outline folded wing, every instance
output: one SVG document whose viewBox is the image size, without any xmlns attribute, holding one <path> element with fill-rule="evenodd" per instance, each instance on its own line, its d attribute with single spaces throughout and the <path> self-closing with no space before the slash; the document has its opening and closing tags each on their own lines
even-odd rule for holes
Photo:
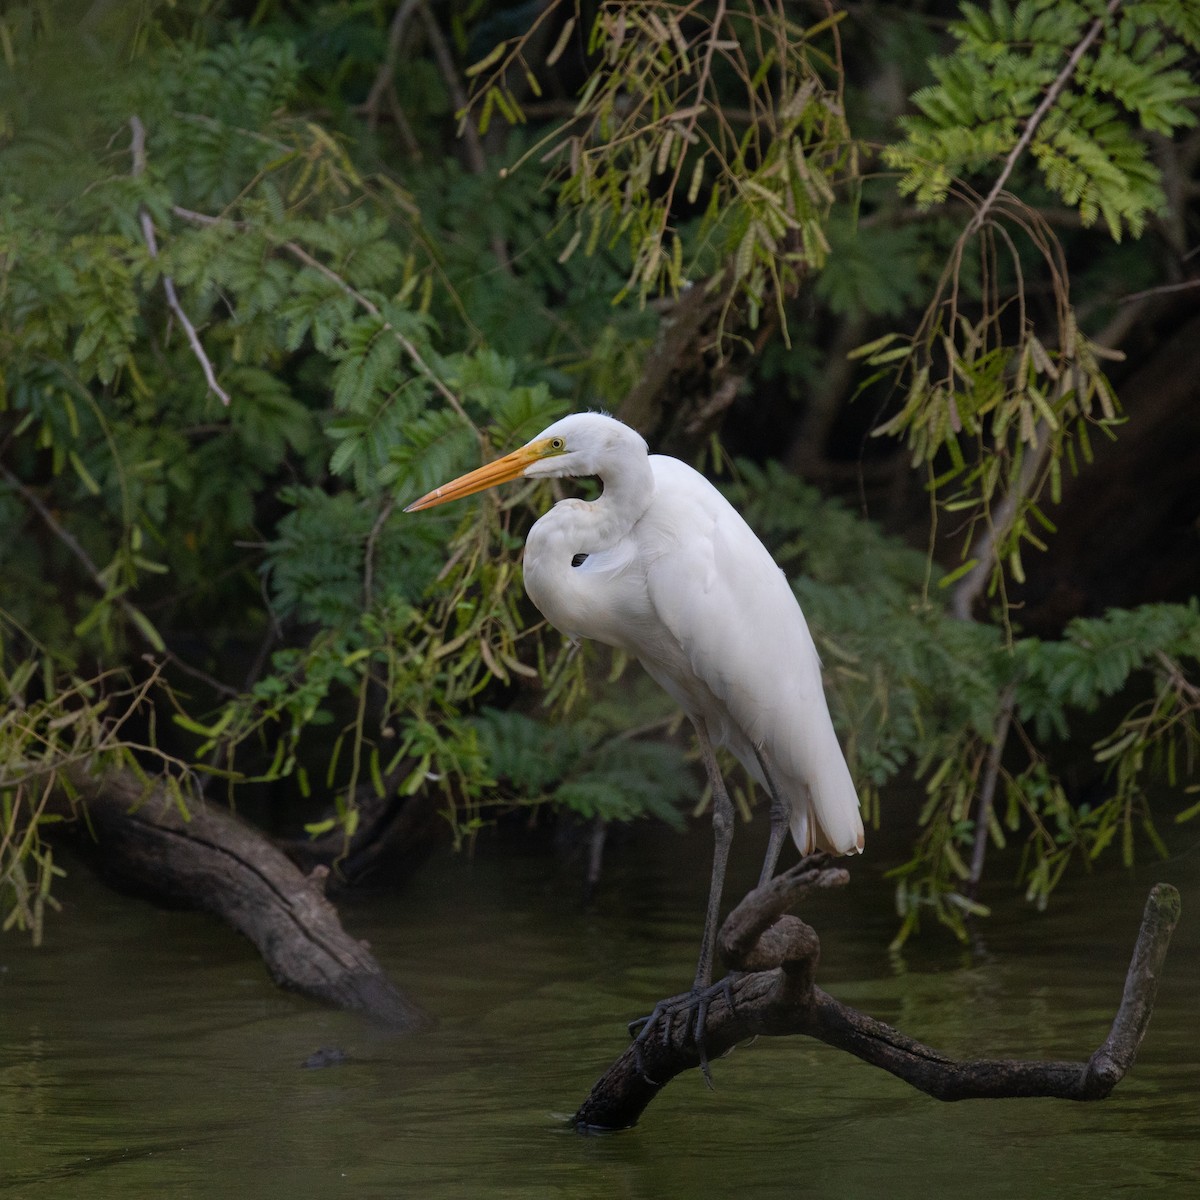
<svg viewBox="0 0 1200 1200">
<path fill-rule="evenodd" d="M 857 795 L 831 720 L 823 689 L 819 658 L 804 616 L 784 575 L 745 521 L 707 480 L 676 459 L 651 457 L 657 484 L 655 501 L 639 524 L 638 537 L 650 602 L 674 645 L 662 648 L 658 663 L 642 658 L 647 668 L 692 715 L 703 719 L 714 742 L 728 747 L 759 782 L 769 786 L 757 758 L 765 759 L 772 781 L 791 810 L 791 832 L 802 853 L 821 848 L 841 855 L 862 849 L 863 831 Z M 684 666 L 692 678 L 680 678 Z"/>
</svg>

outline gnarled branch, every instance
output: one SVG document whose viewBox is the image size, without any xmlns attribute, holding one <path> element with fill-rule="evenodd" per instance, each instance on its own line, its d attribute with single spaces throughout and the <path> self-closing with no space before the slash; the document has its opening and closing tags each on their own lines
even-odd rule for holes
<svg viewBox="0 0 1200 1200">
<path fill-rule="evenodd" d="M 1119 1009 L 1107 1039 L 1085 1062 L 992 1059 L 956 1060 L 833 998 L 814 984 L 820 944 L 814 929 L 783 910 L 812 890 L 845 884 L 848 873 L 806 860 L 750 893 L 725 920 L 720 937 L 723 958 L 734 968 L 725 994 L 716 996 L 708 1012 L 705 1042 L 710 1061 L 749 1037 L 806 1034 L 848 1052 L 941 1100 L 1038 1096 L 1091 1101 L 1106 1097 L 1131 1067 L 1147 1027 L 1169 941 L 1180 912 L 1179 892 L 1168 884 L 1155 885 L 1148 898 Z M 664 1032 L 639 1048 L 631 1045 L 598 1081 L 573 1118 L 573 1125 L 583 1131 L 632 1127 L 655 1096 L 675 1075 L 700 1064 L 700 1055 L 691 1038 L 687 1011 L 674 1020 L 664 1023 Z"/>
<path fill-rule="evenodd" d="M 95 773 L 75 764 L 60 771 L 73 794 L 84 801 L 87 821 L 72 823 L 77 848 L 87 853 L 104 876 L 158 900 L 214 913 L 248 938 L 259 951 L 275 983 L 343 1009 L 359 1012 L 390 1028 L 407 1031 L 427 1028 L 435 1022 L 392 983 L 365 943 L 351 937 L 342 926 L 336 910 L 323 894 L 324 870 L 305 875 L 263 835 L 226 809 L 196 801 L 186 815 L 164 788 L 147 788 L 132 771 L 113 769 Z"/>
</svg>

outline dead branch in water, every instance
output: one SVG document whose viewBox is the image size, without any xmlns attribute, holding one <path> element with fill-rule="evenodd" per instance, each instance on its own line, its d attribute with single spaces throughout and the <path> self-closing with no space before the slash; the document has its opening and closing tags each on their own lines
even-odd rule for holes
<svg viewBox="0 0 1200 1200">
<path fill-rule="evenodd" d="M 1123 998 L 1107 1038 L 1086 1061 L 1067 1062 L 997 1059 L 955 1060 L 832 997 L 814 984 L 820 949 L 815 930 L 784 910 L 814 890 L 845 884 L 849 874 L 807 859 L 749 894 L 726 919 L 719 936 L 723 958 L 733 970 L 724 993 L 714 997 L 707 1015 L 705 1043 L 708 1060 L 714 1060 L 740 1042 L 758 1036 L 809 1035 L 852 1054 L 940 1100 L 1039 1096 L 1091 1101 L 1107 1097 L 1133 1064 L 1154 1006 L 1160 973 L 1180 910 L 1179 892 L 1168 884 L 1156 884 L 1148 898 L 1126 980 Z M 691 1038 L 691 1012 L 685 1007 L 640 1048 L 630 1045 L 594 1086 L 572 1120 L 580 1131 L 621 1129 L 634 1125 L 652 1100 L 673 1077 L 700 1064 L 702 1056 Z"/>
</svg>

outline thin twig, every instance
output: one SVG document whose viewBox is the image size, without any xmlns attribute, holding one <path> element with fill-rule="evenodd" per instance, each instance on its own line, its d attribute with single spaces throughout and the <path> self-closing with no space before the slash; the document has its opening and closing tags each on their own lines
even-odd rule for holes
<svg viewBox="0 0 1200 1200">
<path fill-rule="evenodd" d="M 386 320 L 383 329 L 392 334 L 419 370 L 434 387 L 452 409 L 470 428 L 482 445 L 485 437 L 467 414 L 460 401 L 425 361 L 413 342 Z M 383 319 L 382 311 L 376 304 L 336 272 L 316 258 L 295 241 L 282 242 L 282 248 L 303 263 L 337 285 L 341 290 L 367 312 L 376 317 Z M 214 216 L 176 205 L 171 208 L 175 215 L 194 224 L 205 226 L 227 225 L 236 229 L 249 228 L 248 223 L 224 216 Z"/>
<path fill-rule="evenodd" d="M 59 523 L 51 510 L 32 489 L 23 482 L 4 464 L 0 462 L 0 475 L 9 486 L 19 493 L 28 505 L 34 509 L 59 540 L 84 567 L 87 573 L 101 590 L 107 594 L 108 587 L 101 575 L 100 571 L 86 550 L 74 535 Z M 120 602 L 127 603 L 122 597 Z"/>
<path fill-rule="evenodd" d="M 362 108 L 371 126 L 375 124 L 380 103 L 387 92 L 392 87 L 404 34 L 410 19 L 422 0 L 404 0 L 397 8 L 389 27 L 388 40 L 385 56 Z"/>
<path fill-rule="evenodd" d="M 80 563 L 104 597 L 109 596 L 110 588 L 101 571 L 76 537 L 59 522 L 47 504 L 6 466 L 0 462 L 0 476 L 38 514 L 54 535 Z M 158 654 L 168 660 L 183 673 L 203 682 L 217 692 L 232 697 L 238 694 L 236 690 L 180 659 L 151 634 L 153 626 L 148 617 L 123 594 L 113 598 L 116 605 L 145 642 Z"/>
<path fill-rule="evenodd" d="M 211 362 L 192 323 L 180 303 L 172 277 L 165 274 L 161 277 L 169 306 L 183 328 L 190 347 L 201 367 L 210 390 L 218 396 L 224 406 L 229 407 L 231 398 L 218 382 Z M 139 117 L 135 115 L 130 117 L 132 173 L 135 178 L 143 175 L 146 165 L 145 141 L 146 135 L 144 126 Z M 144 206 L 139 209 L 140 225 L 151 257 L 158 259 L 158 248 L 153 223 L 149 213 Z"/>
<path fill-rule="evenodd" d="M 6 466 L 0 462 L 0 477 L 23 498 L 28 505 L 35 510 L 54 535 L 81 564 L 103 595 L 107 596 L 111 590 L 102 573 L 86 550 L 74 535 L 59 522 L 52 511 L 39 496 Z M 156 643 L 148 631 L 150 620 L 124 596 L 120 595 L 114 598 L 117 605 L 147 642 L 156 650 L 161 651 L 162 647 Z"/>
<path fill-rule="evenodd" d="M 396 504 L 395 496 L 391 495 L 381 507 L 373 524 L 366 541 L 364 553 L 363 602 L 364 610 L 369 610 L 373 603 L 374 567 L 375 551 L 379 537 Z"/>
<path fill-rule="evenodd" d="M 417 0 L 434 56 L 456 112 L 466 112 L 468 99 L 460 81 L 454 61 L 436 18 L 426 0 Z M 469 166 L 474 175 L 485 175 L 488 170 L 488 163 L 477 129 L 470 120 L 463 120 L 461 127 Z M 512 273 L 511 257 L 505 241 L 497 234 L 493 234 L 491 241 L 492 253 L 505 273 Z"/>
<path fill-rule="evenodd" d="M 425 361 L 414 343 L 388 321 L 384 320 L 383 330 L 393 335 L 421 372 L 463 421 L 471 428 L 482 443 L 484 439 L 482 434 L 473 423 L 458 399 Z M 336 284 L 370 314 L 383 320 L 383 314 L 377 305 L 331 269 L 310 254 L 296 242 L 289 241 L 283 244 L 284 248 L 295 257 Z"/>
<path fill-rule="evenodd" d="M 1096 18 L 1082 39 L 1072 52 L 1063 68 L 1048 89 L 1042 101 L 1031 115 L 1016 143 L 1007 157 L 996 181 L 968 225 L 967 236 L 971 236 L 981 228 L 991 209 L 999 198 L 1020 157 L 1028 147 L 1040 125 L 1073 75 L 1083 56 L 1099 36 L 1106 22 L 1121 5 L 1122 0 L 1110 0 L 1103 15 Z"/>
<path fill-rule="evenodd" d="M 89 766 L 56 770 L 56 796 L 65 815 L 74 815 L 76 798 L 86 803 L 88 823 L 65 821 L 55 828 L 89 860 L 101 867 L 109 878 L 135 885 L 139 891 L 169 904 L 210 911 L 250 940 L 261 954 L 270 976 L 281 985 L 339 1008 L 360 1013 L 397 1032 L 429 1028 L 435 1021 L 398 989 L 363 942 L 349 936 L 318 880 L 305 876 L 270 840 L 240 817 L 216 805 L 189 804 L 187 814 L 180 811 L 181 788 L 168 779 L 148 783 L 143 772 L 93 761 Z"/>
<path fill-rule="evenodd" d="M 1161 285 L 1133 293 L 1127 294 L 1119 298 L 1118 302 L 1124 304 L 1142 300 L 1152 297 L 1200 288 L 1200 279 L 1193 278 L 1174 283 Z"/>
<path fill-rule="evenodd" d="M 984 868 L 991 818 L 994 806 L 995 794 L 1000 775 L 1004 750 L 1007 741 L 1015 704 L 1015 685 L 1009 684 L 1003 691 L 992 742 L 987 757 L 984 776 L 981 787 L 976 818 L 975 838 L 969 877 L 966 884 L 967 896 L 976 899 Z"/>
</svg>

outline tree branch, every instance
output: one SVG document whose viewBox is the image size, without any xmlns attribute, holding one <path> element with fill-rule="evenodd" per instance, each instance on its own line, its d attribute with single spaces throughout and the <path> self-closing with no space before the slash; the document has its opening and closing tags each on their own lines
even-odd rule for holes
<svg viewBox="0 0 1200 1200">
<path fill-rule="evenodd" d="M 1148 898 L 1119 1009 L 1107 1038 L 1085 1062 L 990 1059 L 957 1061 L 824 993 L 813 981 L 820 953 L 816 932 L 796 917 L 779 914 L 812 890 L 843 885 L 849 877 L 845 871 L 826 869 L 810 858 L 749 894 L 726 919 L 720 935 L 722 955 L 735 970 L 709 1009 L 705 1040 L 708 1059 L 712 1061 L 748 1037 L 805 1034 L 852 1054 L 940 1100 L 1039 1096 L 1091 1101 L 1106 1097 L 1132 1066 L 1149 1021 L 1169 941 L 1180 912 L 1179 892 L 1167 884 L 1155 885 Z M 598 1081 L 571 1121 L 581 1131 L 629 1128 L 672 1077 L 701 1063 L 690 1033 L 690 1012 L 682 1011 L 665 1025 L 663 1034 L 639 1048 L 631 1045 Z"/>
<path fill-rule="evenodd" d="M 981 785 L 975 824 L 975 836 L 970 870 L 965 889 L 967 895 L 973 900 L 977 897 L 985 862 L 996 789 L 1000 776 L 1004 751 L 1010 729 L 1015 706 L 1016 687 L 1010 683 L 1001 694 L 999 708 Z"/>
<path fill-rule="evenodd" d="M 663 400 L 674 375 L 702 360 L 707 325 L 728 301 L 729 287 L 727 277 L 714 287 L 702 282 L 685 289 L 667 304 L 655 344 L 646 357 L 639 378 L 622 400 L 615 415 L 644 434 L 650 435 L 659 424 L 664 406 Z M 678 396 L 672 391 L 672 401 Z"/>
<path fill-rule="evenodd" d="M 408 1031 L 430 1027 L 433 1019 L 399 991 L 364 943 L 351 937 L 342 926 L 336 910 L 323 895 L 324 869 L 305 875 L 261 833 L 224 808 L 195 801 L 186 813 L 164 788 L 145 784 L 130 770 L 113 769 L 97 772 L 82 763 L 60 769 L 60 793 L 85 802 L 86 819 L 56 827 L 73 838 L 74 848 L 89 855 L 102 875 L 157 900 L 212 912 L 248 938 L 258 950 L 275 983 L 342 1009 L 356 1011 L 389 1028 Z"/>
<path fill-rule="evenodd" d="M 224 406 L 228 407 L 231 402 L 230 396 L 217 381 L 214 369 L 194 326 L 183 309 L 171 276 L 163 273 L 162 280 L 168 304 L 184 331 L 193 354 L 201 366 L 209 389 L 218 396 Z M 133 115 L 129 121 L 131 132 L 131 156 L 133 160 L 132 174 L 136 178 L 144 173 L 146 164 L 145 147 L 145 128 L 139 117 Z M 148 211 L 142 206 L 139 211 L 139 221 L 148 250 L 152 258 L 158 259 L 158 250 L 154 226 Z"/>
<path fill-rule="evenodd" d="M 424 0 L 420 0 L 419 7 L 433 54 L 456 112 L 465 113 L 468 106 L 468 98 L 462 86 L 452 55 L 431 7 Z M 478 131 L 470 120 L 462 120 L 461 135 L 465 146 L 469 168 L 474 175 L 484 175 L 488 169 L 487 159 Z M 509 275 L 513 272 L 510 254 L 504 239 L 495 232 L 491 238 L 491 248 L 499 266 Z"/>
<path fill-rule="evenodd" d="M 368 116 L 368 126 L 374 127 L 377 118 L 378 110 L 383 98 L 392 87 L 403 38 L 409 21 L 422 0 L 402 0 L 395 12 L 389 27 L 387 47 L 383 61 L 361 110 Z"/>
<path fill-rule="evenodd" d="M 977 210 L 968 226 L 966 236 L 970 237 L 981 228 L 991 208 L 995 205 L 1019 159 L 1031 142 L 1038 128 L 1071 78 L 1083 56 L 1099 36 L 1107 19 L 1111 17 L 1121 5 L 1122 0 L 1110 0 L 1103 15 L 1095 19 L 1079 43 L 1072 52 L 1063 68 L 1051 84 L 1041 102 L 1031 115 L 1016 143 L 1005 160 L 1003 167 L 992 188 Z"/>
<path fill-rule="evenodd" d="M 469 417 L 459 400 L 426 362 L 413 342 L 385 319 L 383 329 L 394 337 L 419 371 L 472 431 L 482 447 L 486 441 L 484 435 Z M 337 286 L 367 312 L 383 320 L 382 310 L 375 303 L 336 272 L 311 254 L 295 241 L 282 242 L 282 248 L 306 266 L 316 271 Z M 176 205 L 171 210 L 177 216 L 199 226 L 227 225 L 237 228 L 246 228 L 245 223 L 226 217 L 209 215 Z"/>
<path fill-rule="evenodd" d="M 1035 489 L 1035 484 L 1045 469 L 1051 448 L 1051 430 L 1044 418 L 1038 418 L 1034 428 L 1034 448 L 1027 451 L 1014 485 L 1005 493 L 1000 502 L 989 514 L 984 532 L 968 553 L 978 561 L 958 582 L 951 593 L 950 611 L 957 619 L 970 620 L 976 603 L 982 595 L 998 560 L 998 544 L 1008 532 L 1022 504 Z M 1094 347 L 1115 352 L 1149 306 L 1150 297 L 1143 297 L 1135 303 L 1123 306 L 1109 323 L 1092 341 Z"/>
<path fill-rule="evenodd" d="M 1035 426 L 1029 449 L 1023 460 L 1018 477 L 997 506 L 987 514 L 987 522 L 983 533 L 971 549 L 974 565 L 957 583 L 951 597 L 951 611 L 958 619 L 970 619 L 974 605 L 983 593 L 997 562 L 999 545 L 1009 532 L 1027 498 L 1046 469 L 1052 447 L 1049 427 L 1044 419 L 1039 419 Z M 1071 79 L 1083 57 L 1100 35 L 1106 23 L 1120 6 L 1122 0 L 1110 0 L 1104 13 L 1093 21 L 1027 121 L 987 196 L 980 202 L 956 244 L 956 255 L 961 255 L 966 244 L 981 231 L 1004 192 L 1005 186 L 1022 154 L 1027 150 L 1041 124 Z"/>
</svg>

